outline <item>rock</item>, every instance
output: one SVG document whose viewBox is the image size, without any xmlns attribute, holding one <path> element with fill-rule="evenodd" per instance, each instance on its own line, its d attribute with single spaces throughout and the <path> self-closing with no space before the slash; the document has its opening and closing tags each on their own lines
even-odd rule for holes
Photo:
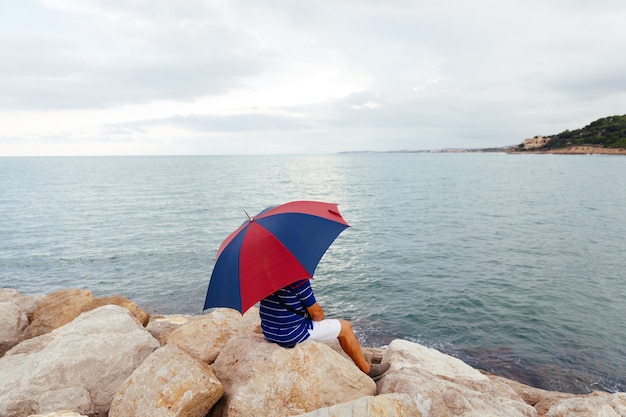
<svg viewBox="0 0 626 417">
<path fill-rule="evenodd" d="M 167 339 L 172 332 L 178 328 L 200 317 L 197 316 L 187 315 L 152 315 L 146 328 L 162 345 L 166 344 Z"/>
<path fill-rule="evenodd" d="M 64 289 L 49 294 L 41 299 L 36 306 L 31 323 L 27 330 L 21 335 L 20 341 L 45 334 L 70 322 L 84 312 L 92 310 L 105 305 L 117 305 L 128 309 L 139 322 L 145 327 L 149 321 L 149 316 L 146 312 L 139 308 L 137 304 L 120 295 L 98 298 L 94 298 L 91 291 L 79 289 Z"/>
<path fill-rule="evenodd" d="M 113 417 L 164 417 L 171 416 L 204 417 L 223 394 L 224 389 L 210 366 L 190 356 L 175 345 L 171 344 L 158 349 L 145 360 L 118 389 L 114 397 L 108 416 Z"/>
<path fill-rule="evenodd" d="M 82 314 L 72 322 L 49 333 L 24 341 L 7 352 L 0 360 L 0 416 L 21 416 L 37 413 L 45 413 L 67 409 L 92 416 L 106 416 L 114 394 L 118 387 L 147 356 L 159 347 L 159 343 L 135 320 L 128 310 L 118 306 L 108 305 Z"/>
<path fill-rule="evenodd" d="M 384 354 L 385 348 L 373 348 L 362 346 L 362 352 L 366 360 L 372 363 L 381 363 Z M 338 339 L 331 341 L 325 342 L 323 343 L 327 345 L 347 359 L 351 360 L 349 356 L 342 349 Z"/>
<path fill-rule="evenodd" d="M 14 299 L 22 295 L 16 290 L 8 288 L 0 288 L 0 302 L 2 302 Z"/>
<path fill-rule="evenodd" d="M 553 405 L 544 417 L 594 417 L 598 416 L 605 417 L 626 417 L 626 393 L 618 393 L 612 394 L 596 392 L 587 396 L 581 397 L 576 397 L 563 400 Z"/>
<path fill-rule="evenodd" d="M 292 349 L 286 349 L 267 341 L 262 334 L 252 332 L 230 338 L 213 364 L 217 376 L 224 386 L 225 394 L 212 410 L 210 416 L 214 417 L 253 416 L 267 415 L 272 416 L 296 415 L 375 394 L 376 388 L 375 383 L 351 362 L 340 355 L 327 345 L 310 341 L 298 345 Z"/>
<path fill-rule="evenodd" d="M 120 295 L 113 295 L 115 296 L 97 298 L 91 301 L 90 303 L 83 307 L 82 312 L 88 311 L 105 305 L 116 305 L 128 309 L 135 318 L 140 323 L 145 327 L 149 323 L 150 317 L 148 313 L 143 310 L 135 303 Z"/>
<path fill-rule="evenodd" d="M 22 333 L 27 329 L 35 309 L 36 302 L 44 296 L 42 295 L 22 295 L 17 291 L 12 289 L 2 288 L 0 291 L 0 357 L 21 340 Z"/>
<path fill-rule="evenodd" d="M 87 416 L 79 414 L 69 410 L 62 410 L 58 411 L 44 414 L 36 414 L 28 416 L 29 417 L 87 417 Z"/>
<path fill-rule="evenodd" d="M 556 403 L 562 400 L 576 397 L 576 395 L 567 393 L 548 391 L 542 389 L 536 388 L 502 377 L 494 375 L 487 375 L 490 379 L 499 383 L 505 384 L 512 388 L 522 399 L 525 403 L 534 407 L 539 415 L 540 416 L 544 416 L 551 407 Z"/>
<path fill-rule="evenodd" d="M 457 359 L 417 344 L 402 340 L 394 340 L 387 349 L 385 357 L 392 365 L 390 370 L 378 383 L 379 394 L 406 393 L 413 399 L 423 416 L 486 416 L 537 417 L 537 411 L 531 406 L 525 403 L 519 395 L 508 386 L 491 380 L 486 376 Z"/>
<path fill-rule="evenodd" d="M 217 309 L 186 324 L 181 326 L 172 332 L 166 339 L 166 343 L 176 344 L 190 354 L 209 364 L 213 362 L 231 337 L 249 332 L 260 331 L 260 321 L 258 309 L 253 307 L 242 317 L 240 313 L 235 310 L 223 308 Z"/>
<path fill-rule="evenodd" d="M 83 312 L 85 307 L 95 299 L 90 291 L 78 289 L 64 289 L 49 294 L 40 300 L 35 309 L 32 322 L 26 331 L 21 335 L 20 340 L 30 339 L 37 336 L 48 333 L 70 322 Z"/>
<path fill-rule="evenodd" d="M 10 300 L 6 301 L 0 301 L 0 357 L 4 355 L 7 351 L 17 344 L 21 333 L 28 327 L 28 318 L 26 312 L 22 311 L 15 300 Z"/>
<path fill-rule="evenodd" d="M 45 296 L 42 294 L 32 294 L 24 295 L 15 290 L 11 289 L 4 288 L 0 288 L 0 302 L 8 301 L 12 300 L 16 302 L 20 310 L 27 314 L 29 322 L 32 321 L 32 317 L 34 313 L 37 303 Z"/>
<path fill-rule="evenodd" d="M 384 395 L 362 397 L 353 401 L 319 409 L 306 414 L 302 414 L 296 417 L 422 417 L 422 415 L 411 398 L 405 394 L 382 394 Z"/>
</svg>

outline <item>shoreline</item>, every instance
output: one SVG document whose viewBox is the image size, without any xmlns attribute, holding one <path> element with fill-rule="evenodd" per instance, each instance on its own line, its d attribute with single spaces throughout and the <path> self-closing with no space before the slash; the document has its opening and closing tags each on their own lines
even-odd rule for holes
<svg viewBox="0 0 626 417">
<path fill-rule="evenodd" d="M 62 290 L 45 295 L 23 295 L 16 290 L 0 289 L 0 306 L 12 315 L 4 314 L 7 323 L 14 319 L 19 330 L 12 345 L 0 359 L 0 415 L 18 416 L 64 409 L 94 417 L 138 415 L 153 415 L 164 408 L 164 397 L 171 415 L 183 406 L 198 409 L 185 415 L 232 417 L 246 415 L 300 415 L 327 407 L 347 407 L 350 412 L 338 415 L 349 417 L 364 417 L 419 415 L 502 415 L 526 417 L 567 416 L 582 407 L 593 415 L 608 410 L 626 410 L 626 393 L 595 392 L 581 395 L 539 389 L 489 372 L 481 371 L 452 356 L 407 340 L 396 339 L 383 349 L 363 347 L 365 355 L 373 362 L 386 360 L 393 366 L 383 378 L 375 382 L 358 370 L 335 343 L 302 343 L 292 349 L 285 349 L 267 341 L 261 333 L 258 309 L 252 308 L 243 315 L 231 309 L 215 309 L 201 316 L 149 314 L 132 301 L 122 296 L 96 298 L 90 291 L 75 288 Z M 358 404 L 382 401 L 390 395 L 403 398 L 378 414 L 365 414 L 354 407 Z M 107 345 L 107 349 L 87 349 L 83 347 Z M 85 396 L 85 389 L 99 394 Z M 399 408 L 401 413 L 389 414 Z"/>
<path fill-rule="evenodd" d="M 546 150 L 511 150 L 506 153 L 513 154 L 551 154 L 574 155 L 626 155 L 626 149 L 622 148 L 606 148 L 598 146 L 588 145 L 582 146 L 573 146 L 565 148 Z"/>
<path fill-rule="evenodd" d="M 586 368 L 577 373 L 568 368 L 552 369 L 553 373 L 544 373 L 547 369 L 538 369 L 542 366 L 535 367 L 528 364 L 520 365 L 520 361 L 524 362 L 524 358 L 519 357 L 512 361 L 510 356 L 494 357 L 492 353 L 482 356 L 476 353 L 486 349 L 478 346 L 471 352 L 461 348 L 455 347 L 448 349 L 436 343 L 417 340 L 409 335 L 402 335 L 379 334 L 367 325 L 368 330 L 355 328 L 363 349 L 385 349 L 394 339 L 401 339 L 420 344 L 426 347 L 437 350 L 443 354 L 460 360 L 476 370 L 484 373 L 498 376 L 516 383 L 551 392 L 566 393 L 572 395 L 585 395 L 595 391 L 610 393 L 622 392 L 618 387 L 606 383 L 615 381 L 612 376 L 599 373 L 594 373 L 592 368 Z M 118 298 L 127 299 L 126 303 L 133 303 L 135 309 L 143 311 L 148 321 L 152 318 L 183 317 L 195 319 L 211 314 L 211 310 L 200 312 L 161 311 L 154 305 L 147 306 L 139 305 L 123 296 L 94 296 L 99 300 L 107 299 L 114 304 Z M 18 293 L 22 296 L 35 299 L 47 297 L 60 291 L 68 291 L 68 289 L 55 291 L 51 293 L 24 293 L 8 288 L 0 288 L 0 302 L 2 302 L 2 290 Z M 591 376 L 607 377 L 592 380 Z M 33 313 L 28 313 L 30 320 Z M 358 327 L 359 321 L 353 324 Z M 3 353 L 0 348 L 0 359 Z M 578 384 L 570 383 L 577 380 Z"/>
</svg>

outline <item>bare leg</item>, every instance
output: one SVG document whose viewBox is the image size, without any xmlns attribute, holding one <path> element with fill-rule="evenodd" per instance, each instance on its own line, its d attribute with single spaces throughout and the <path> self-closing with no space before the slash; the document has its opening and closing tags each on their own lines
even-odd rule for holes
<svg viewBox="0 0 626 417">
<path fill-rule="evenodd" d="M 345 320 L 339 320 L 341 324 L 341 329 L 338 338 L 340 344 L 345 353 L 349 356 L 360 370 L 367 374 L 370 370 L 370 365 L 365 359 L 358 341 L 349 322 Z"/>
</svg>

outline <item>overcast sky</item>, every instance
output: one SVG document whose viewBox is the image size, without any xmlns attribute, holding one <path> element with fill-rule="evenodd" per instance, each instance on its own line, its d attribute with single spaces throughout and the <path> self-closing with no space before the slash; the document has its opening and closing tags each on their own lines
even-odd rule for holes
<svg viewBox="0 0 626 417">
<path fill-rule="evenodd" d="M 626 114 L 626 1 L 618 0 L 196 0 L 4 0 L 0 12 L 0 155 L 271 154 L 296 154 L 367 150 L 377 151 L 491 147 L 517 144 L 527 137 L 579 128 L 603 116 Z"/>
</svg>

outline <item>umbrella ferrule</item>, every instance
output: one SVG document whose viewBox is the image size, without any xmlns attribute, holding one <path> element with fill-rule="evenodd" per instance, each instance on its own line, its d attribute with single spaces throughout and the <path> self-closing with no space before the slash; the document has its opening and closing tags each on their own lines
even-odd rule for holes
<svg viewBox="0 0 626 417">
<path fill-rule="evenodd" d="M 244 212 L 248 218 L 251 223 L 253 220 L 253 219 L 244 208 Z"/>
</svg>

